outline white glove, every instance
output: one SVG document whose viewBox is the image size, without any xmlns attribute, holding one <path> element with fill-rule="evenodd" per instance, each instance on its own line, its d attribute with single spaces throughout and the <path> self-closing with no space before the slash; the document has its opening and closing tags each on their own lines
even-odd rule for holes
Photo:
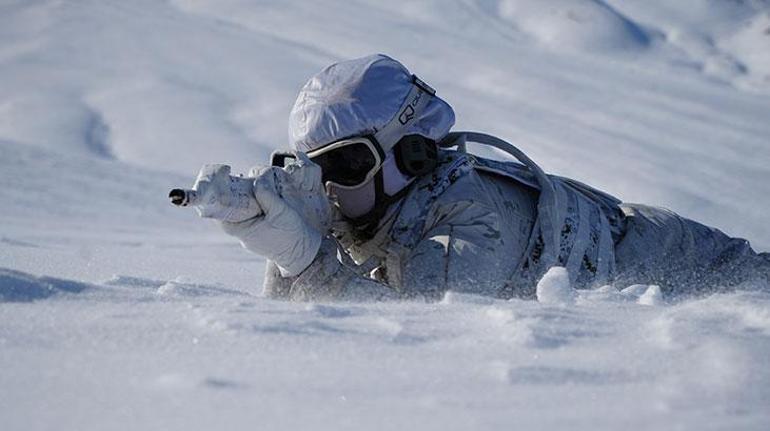
<svg viewBox="0 0 770 431">
<path fill-rule="evenodd" d="M 209 164 L 202 167 L 192 189 L 184 191 L 186 201 L 181 204 L 185 206 L 190 205 L 195 208 L 201 217 L 231 222 L 240 222 L 260 215 L 262 211 L 255 198 L 253 190 L 254 179 L 230 175 L 230 166 L 218 164 Z"/>
<path fill-rule="evenodd" d="M 298 275 L 311 264 L 319 250 L 323 237 L 329 229 L 331 209 L 322 184 L 320 167 L 308 159 L 304 153 L 297 152 L 295 162 L 283 168 L 277 167 L 259 167 L 251 170 L 250 176 L 255 176 L 253 189 L 256 199 L 265 214 L 238 223 L 222 222 L 221 225 L 225 232 L 240 239 L 244 247 L 275 262 L 284 278 Z"/>
</svg>

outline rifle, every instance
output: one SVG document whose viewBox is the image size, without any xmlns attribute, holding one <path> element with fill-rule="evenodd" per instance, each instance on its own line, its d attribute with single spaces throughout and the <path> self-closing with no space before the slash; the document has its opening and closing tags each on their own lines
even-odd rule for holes
<svg viewBox="0 0 770 431">
<path fill-rule="evenodd" d="M 230 166 L 221 164 L 209 164 L 202 167 L 192 189 L 175 188 L 170 191 L 169 196 L 172 204 L 182 207 L 193 206 L 201 217 L 214 219 L 236 223 L 261 215 L 263 211 L 256 200 L 253 189 L 253 183 L 256 178 L 230 175 L 231 170 Z"/>
</svg>

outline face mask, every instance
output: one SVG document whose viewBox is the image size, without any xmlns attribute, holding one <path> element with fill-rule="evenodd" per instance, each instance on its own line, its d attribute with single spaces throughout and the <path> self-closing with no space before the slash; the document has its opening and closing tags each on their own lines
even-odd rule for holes
<svg viewBox="0 0 770 431">
<path fill-rule="evenodd" d="M 342 214 L 346 217 L 354 219 L 366 215 L 374 209 L 377 204 L 383 205 L 388 203 L 377 202 L 375 184 L 376 178 L 371 178 L 360 186 L 355 188 L 340 188 L 331 183 L 326 186 L 330 196 L 336 201 L 336 203 Z M 388 196 L 393 196 L 405 188 L 413 180 L 402 173 L 401 173 L 396 164 L 395 157 L 391 150 L 386 156 L 382 164 L 383 187 L 384 193 Z"/>
</svg>

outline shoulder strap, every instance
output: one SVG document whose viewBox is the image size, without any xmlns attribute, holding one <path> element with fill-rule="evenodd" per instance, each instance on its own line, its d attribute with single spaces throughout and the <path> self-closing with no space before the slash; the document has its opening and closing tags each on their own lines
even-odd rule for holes
<svg viewBox="0 0 770 431">
<path fill-rule="evenodd" d="M 559 226 L 563 224 L 563 218 L 558 211 L 556 190 L 551 180 L 539 166 L 523 152 L 513 145 L 499 138 L 487 134 L 476 132 L 461 131 L 449 133 L 439 145 L 444 148 L 456 146 L 464 151 L 466 142 L 470 141 L 487 145 L 497 148 L 511 155 L 530 170 L 540 189 L 540 196 L 538 201 L 539 225 L 543 241 L 543 253 L 541 259 L 546 266 L 551 266 L 556 263 L 559 250 L 560 232 Z"/>
</svg>

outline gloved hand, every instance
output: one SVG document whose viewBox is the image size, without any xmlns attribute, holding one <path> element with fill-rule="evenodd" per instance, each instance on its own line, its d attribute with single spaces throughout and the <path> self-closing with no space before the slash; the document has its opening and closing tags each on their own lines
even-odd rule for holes
<svg viewBox="0 0 770 431">
<path fill-rule="evenodd" d="M 321 168 L 308 159 L 304 153 L 297 152 L 295 161 L 285 167 L 259 167 L 252 169 L 250 175 L 255 177 L 253 188 L 255 197 L 264 214 L 241 222 L 235 223 L 223 221 L 221 225 L 225 232 L 240 239 L 244 247 L 275 262 L 283 277 L 297 276 L 312 263 L 329 228 L 331 209 L 321 181 Z"/>
<path fill-rule="evenodd" d="M 194 207 L 201 217 L 231 222 L 239 222 L 260 215 L 262 211 L 257 202 L 253 192 L 253 178 L 248 178 L 230 175 L 230 166 L 218 164 L 209 164 L 203 166 L 199 173 L 192 190 L 174 189 L 169 196 L 176 205 Z"/>
</svg>

